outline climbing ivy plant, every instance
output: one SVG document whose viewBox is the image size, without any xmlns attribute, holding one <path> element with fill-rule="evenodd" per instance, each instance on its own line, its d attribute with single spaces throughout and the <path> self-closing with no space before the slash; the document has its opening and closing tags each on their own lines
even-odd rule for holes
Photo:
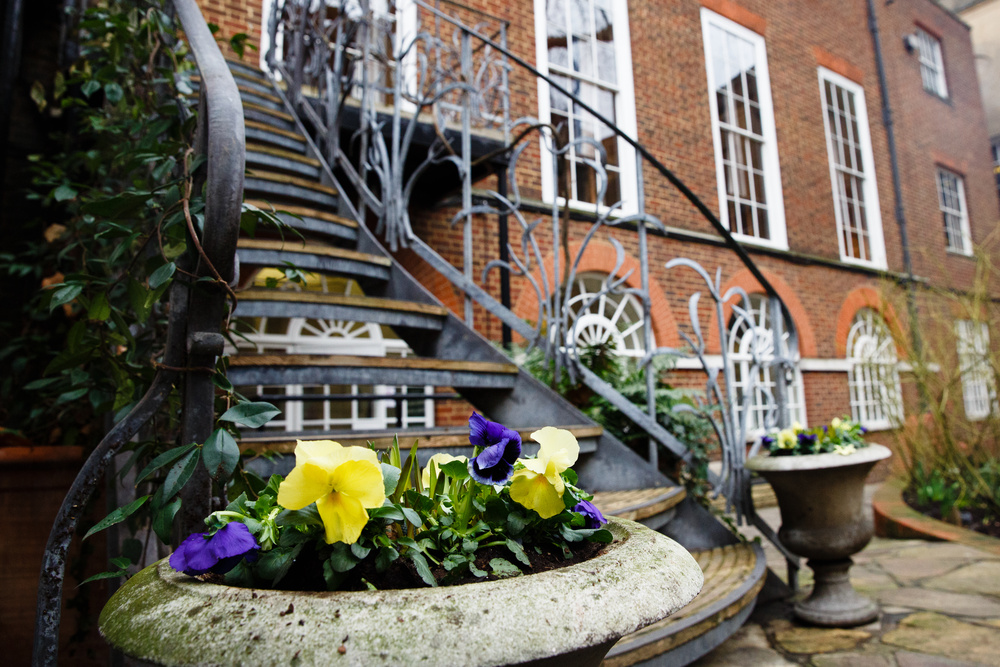
<svg viewBox="0 0 1000 667">
<path fill-rule="evenodd" d="M 192 240 L 203 224 L 204 200 L 199 188 L 205 166 L 192 147 L 196 124 L 195 67 L 172 17 L 159 2 L 112 0 L 88 8 L 78 19 L 76 36 L 80 57 L 49 84 L 36 83 L 31 92 L 38 108 L 58 126 L 45 153 L 32 156 L 34 189 L 26 196 L 37 200 L 46 214 L 35 222 L 35 240 L 0 252 L 0 276 L 34 282 L 39 288 L 24 298 L 22 312 L 7 315 L 14 326 L 0 348 L 0 423 L 38 444 L 96 444 L 110 425 L 127 415 L 149 386 L 164 352 L 169 289 L 175 281 L 194 281 Z M 180 397 L 175 394 L 130 447 L 131 458 L 119 472 L 123 478 L 133 472 L 137 498 L 96 525 L 88 535 L 129 518 L 132 528 L 150 530 L 169 543 L 173 519 L 181 504 L 179 493 L 200 464 L 217 481 L 219 493 L 234 476 L 238 493 L 258 490 L 266 484 L 243 471 L 236 441 L 239 427 L 258 427 L 279 412 L 272 405 L 245 401 L 219 373 L 216 377 L 219 427 L 205 443 L 179 443 Z M 261 222 L 280 224 L 274 216 L 247 206 L 243 222 L 251 232 Z M 121 570 L 138 561 L 141 546 L 133 539 L 115 564 Z M 233 37 L 232 50 L 241 54 L 247 36 Z"/>
</svg>

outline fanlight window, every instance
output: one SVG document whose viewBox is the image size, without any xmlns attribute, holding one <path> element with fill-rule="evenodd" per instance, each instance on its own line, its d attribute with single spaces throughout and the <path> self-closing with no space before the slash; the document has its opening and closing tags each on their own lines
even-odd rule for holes
<svg viewBox="0 0 1000 667">
<path fill-rule="evenodd" d="M 852 418 L 869 429 L 888 428 L 901 421 L 903 412 L 900 380 L 897 365 L 898 360 L 894 341 L 888 328 L 881 316 L 871 309 L 860 309 L 855 317 L 847 339 L 847 359 L 850 365 L 849 384 Z"/>
<path fill-rule="evenodd" d="M 641 301 L 631 294 L 601 294 L 607 276 L 594 273 L 585 273 L 577 276 L 568 304 L 567 337 L 573 336 L 578 348 L 608 344 L 620 357 L 642 358 L 646 352 L 643 327 L 645 322 Z"/>
<path fill-rule="evenodd" d="M 776 369 L 769 364 L 775 359 L 775 345 L 768 301 L 763 295 L 755 294 L 750 296 L 750 310 L 744 315 L 735 311 L 730 322 L 728 348 L 730 365 L 733 375 L 734 407 L 738 424 L 743 416 L 743 405 L 745 398 L 749 395 L 747 423 L 747 435 L 752 437 L 775 426 L 777 415 L 777 397 L 775 387 Z M 802 376 L 798 366 L 798 353 L 789 349 L 790 333 L 790 318 L 786 317 L 780 344 L 782 356 L 792 359 L 794 366 L 786 394 L 788 415 L 790 422 L 806 423 Z M 755 375 L 753 371 L 753 347 L 756 343 L 760 364 Z"/>
<path fill-rule="evenodd" d="M 396 402 L 391 400 L 366 398 L 377 395 L 428 394 L 433 392 L 433 387 L 346 384 L 342 385 L 310 385 L 244 386 L 236 389 L 243 394 L 260 396 L 282 410 L 282 414 L 267 424 L 265 429 L 290 432 L 345 430 L 381 430 L 397 425 Z M 406 357 L 411 353 L 403 340 L 396 338 L 390 328 L 371 323 L 303 318 L 258 317 L 239 320 L 236 325 L 237 352 L 241 354 L 301 354 Z M 428 399 L 402 400 L 401 422 L 403 427 L 434 426 L 433 401 Z M 315 275 L 304 289 L 358 295 L 362 293 L 355 281 Z M 257 277 L 257 283 L 262 285 L 281 273 L 265 269 Z M 322 400 L 322 395 L 357 395 L 358 399 Z M 306 400 L 284 400 L 268 396 L 302 396 Z"/>
</svg>

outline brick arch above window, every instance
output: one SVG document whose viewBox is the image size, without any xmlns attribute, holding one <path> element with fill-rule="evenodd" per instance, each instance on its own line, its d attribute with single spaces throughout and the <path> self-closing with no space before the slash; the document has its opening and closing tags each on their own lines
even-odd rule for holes
<svg viewBox="0 0 1000 667">
<path fill-rule="evenodd" d="M 844 300 L 837 318 L 835 333 L 836 356 L 840 358 L 847 356 L 847 340 L 856 315 L 862 308 L 868 308 L 878 313 L 883 319 L 894 337 L 898 340 L 902 330 L 900 322 L 892 305 L 885 301 L 876 289 L 868 286 L 864 286 L 852 290 Z M 905 350 L 897 343 L 897 353 L 901 359 L 905 357 Z"/>
<path fill-rule="evenodd" d="M 801 302 L 792 288 L 780 277 L 768 271 L 761 270 L 765 277 L 770 283 L 783 301 L 794 324 L 798 335 L 799 351 L 801 358 L 817 358 L 817 349 L 815 336 L 811 323 Z M 743 269 L 731 277 L 722 289 L 722 294 L 734 287 L 741 287 L 749 294 L 766 292 L 760 283 L 748 269 Z M 717 354 L 721 352 L 717 322 L 713 311 L 706 343 L 709 353 Z M 727 303 L 724 308 L 725 321 L 729 322 L 732 312 L 732 303 Z"/>
<path fill-rule="evenodd" d="M 678 334 L 678 327 L 665 293 L 654 278 L 650 277 L 650 286 L 651 318 L 656 346 L 678 348 L 683 344 Z M 612 243 L 595 239 L 589 242 L 577 268 L 577 274 L 592 272 L 597 273 L 609 274 L 615 269 L 617 262 L 616 251 Z M 525 282 L 514 305 L 514 313 L 520 318 L 534 322 L 538 314 L 538 302 L 534 289 Z M 630 288 L 641 289 L 641 266 L 637 259 L 626 253 L 617 275 L 621 276 L 631 273 L 625 282 Z M 553 256 L 550 252 L 544 259 L 545 270 L 551 281 L 553 275 Z M 569 256 L 574 259 L 581 250 L 581 242 L 570 242 Z M 536 266 L 533 276 L 540 283 L 541 271 Z M 564 256 L 560 252 L 560 272 L 563 267 Z"/>
</svg>

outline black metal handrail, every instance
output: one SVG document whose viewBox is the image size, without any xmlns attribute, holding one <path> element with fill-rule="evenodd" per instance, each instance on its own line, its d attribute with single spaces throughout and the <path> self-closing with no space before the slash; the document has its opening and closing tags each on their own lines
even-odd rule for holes
<svg viewBox="0 0 1000 667">
<path fill-rule="evenodd" d="M 205 219 L 202 239 L 192 238 L 199 252 L 192 264 L 197 276 L 215 279 L 216 284 L 202 282 L 197 288 L 177 279 L 171 287 L 167 339 L 164 356 L 153 382 L 137 406 L 106 435 L 84 464 L 61 505 L 47 543 L 39 579 L 38 600 L 32 663 L 37 667 L 57 664 L 62 593 L 66 556 L 82 511 L 97 489 L 115 454 L 156 412 L 173 390 L 175 383 L 184 376 L 185 404 L 183 431 L 185 442 L 203 442 L 214 425 L 214 393 L 211 370 L 222 347 L 221 329 L 225 318 L 226 285 L 234 280 L 236 247 L 243 196 L 245 161 L 245 141 L 243 112 L 237 85 L 216 42 L 194 0 L 172 0 L 201 77 L 198 129 L 196 149 L 207 156 Z M 209 502 L 209 480 L 206 472 L 201 480 L 192 479 L 188 493 L 197 501 L 187 510 L 202 517 L 207 513 L 197 506 Z"/>
</svg>

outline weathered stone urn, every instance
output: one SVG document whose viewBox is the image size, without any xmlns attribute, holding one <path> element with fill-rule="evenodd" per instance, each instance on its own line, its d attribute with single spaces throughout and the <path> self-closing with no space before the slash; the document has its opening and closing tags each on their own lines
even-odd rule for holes
<svg viewBox="0 0 1000 667">
<path fill-rule="evenodd" d="M 691 555 L 675 542 L 630 520 L 611 519 L 608 527 L 617 538 L 602 555 L 585 562 L 544 573 L 452 587 L 378 591 L 310 593 L 229 587 L 202 582 L 174 571 L 165 559 L 138 573 L 113 595 L 100 616 L 100 631 L 111 644 L 142 664 L 171 665 L 492 665 L 598 665 L 619 637 L 666 617 L 691 601 L 702 588 L 703 574 Z"/>
<path fill-rule="evenodd" d="M 782 524 L 778 534 L 780 541 L 793 553 L 809 559 L 807 564 L 814 572 L 814 587 L 811 596 L 794 607 L 796 615 L 803 620 L 820 626 L 849 627 L 869 622 L 877 616 L 878 609 L 874 603 L 854 590 L 850 583 L 849 569 L 853 563 L 851 556 L 865 547 L 874 535 L 873 511 L 864 501 L 864 481 L 875 463 L 891 456 L 891 450 L 874 443 L 847 456 L 833 453 L 799 456 L 756 456 L 747 460 L 746 467 L 764 477 L 774 489 L 780 509 Z"/>
</svg>

